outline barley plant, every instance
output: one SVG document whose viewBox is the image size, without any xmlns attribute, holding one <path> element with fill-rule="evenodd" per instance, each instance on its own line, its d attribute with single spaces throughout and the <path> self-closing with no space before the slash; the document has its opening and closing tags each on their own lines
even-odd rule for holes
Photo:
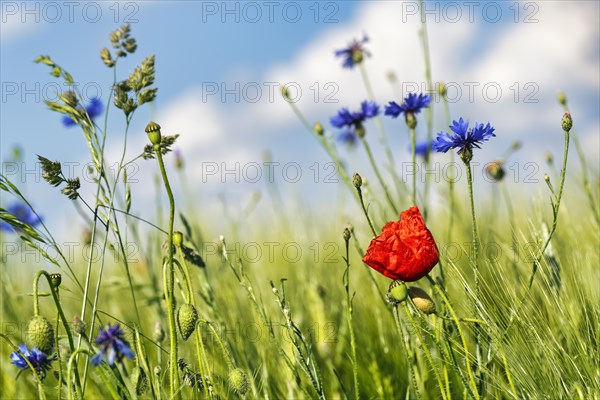
<svg viewBox="0 0 600 400">
<path fill-rule="evenodd" d="M 545 197 L 522 197 L 524 188 L 507 180 L 506 159 L 521 147 L 520 142 L 499 151 L 497 160 L 482 160 L 478 152 L 506 133 L 496 129 L 493 117 L 477 120 L 453 113 L 445 83 L 432 81 L 426 20 L 418 31 L 424 56 L 421 61 L 428 89 L 378 103 L 369 80 L 368 65 L 376 60 L 369 48 L 373 41 L 365 34 L 332 53 L 344 74 L 353 74 L 365 90 L 362 103 L 342 102 L 329 121 L 314 121 L 292 97 L 291 88 L 283 86 L 280 98 L 336 166 L 340 185 L 329 187 L 331 199 L 348 205 L 338 215 L 321 213 L 318 209 L 279 207 L 298 200 L 280 197 L 276 181 L 270 189 L 275 211 L 250 224 L 249 210 L 237 217 L 225 209 L 219 226 L 204 223 L 203 207 L 184 191 L 180 197 L 175 190 L 192 174 L 176 149 L 181 134 L 159 120 L 144 120 L 147 143 L 131 159 L 130 127 L 156 99 L 159 56 L 140 53 L 133 28 L 127 24 L 114 29 L 100 55 L 111 90 L 108 96 L 85 101 L 68 69 L 69 61 L 42 54 L 34 61 L 67 89 L 45 103 L 72 131 L 68 141 L 78 141 L 88 149 L 90 180 L 66 174 L 64 161 L 31 143 L 27 147 L 38 155 L 43 182 L 60 190 L 86 222 L 87 257 L 72 259 L 58 243 L 52 230 L 18 181 L 3 173 L 0 177 L 3 253 L 14 249 L 4 244 L 18 243 L 20 251 L 38 252 L 46 266 L 40 271 L 2 256 L 1 398 L 110 398 L 121 399 L 262 398 L 501 399 L 600 399 L 600 331 L 598 167 L 587 163 L 576 133 L 578 109 L 570 109 L 567 94 L 560 92 L 552 112 L 554 129 L 544 134 L 565 139 L 545 168 Z M 289 256 L 279 251 L 251 265 L 227 243 L 273 241 L 285 243 L 331 243 L 335 257 L 306 255 L 292 265 Z M 464 178 L 420 183 L 396 167 L 398 159 L 415 168 L 429 166 L 433 156 L 463 167 Z M 133 204 L 137 194 L 126 177 L 133 163 L 154 173 L 155 210 L 138 212 Z M 494 204 L 480 199 L 473 175 L 473 161 L 483 162 L 494 192 Z M 410 151 L 393 149 L 385 127 L 393 126 Z M 346 144 L 366 163 L 358 172 L 343 156 Z M 138 263 L 130 263 L 130 242 L 141 243 Z M 212 240 L 218 257 L 205 258 L 205 243 Z M 109 159 L 108 146 L 121 148 L 118 159 Z M 577 161 L 578 172 L 567 173 L 567 160 Z M 446 124 L 437 127 L 432 112 L 445 116 Z M 417 125 L 427 136 L 417 141 Z M 383 157 L 373 150 L 383 145 Z M 153 43 L 143 43 L 146 52 Z"/>
</svg>

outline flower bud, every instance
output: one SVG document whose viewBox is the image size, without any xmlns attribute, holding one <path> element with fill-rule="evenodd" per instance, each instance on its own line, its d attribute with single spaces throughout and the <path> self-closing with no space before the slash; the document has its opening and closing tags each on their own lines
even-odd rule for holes
<svg viewBox="0 0 600 400">
<path fill-rule="evenodd" d="M 289 100 L 289 92 L 288 88 L 284 85 L 282 85 L 281 88 L 281 93 L 284 99 Z"/>
<path fill-rule="evenodd" d="M 558 91 L 557 94 L 557 99 L 560 104 L 564 106 L 567 104 L 567 101 L 565 93 L 562 91 Z"/>
<path fill-rule="evenodd" d="M 549 175 L 545 174 L 544 177 L 544 181 L 545 179 L 546 183 L 550 183 L 550 179 Z"/>
<path fill-rule="evenodd" d="M 349 241 L 351 237 L 351 233 L 349 228 L 347 226 L 343 231 L 343 237 L 346 242 L 348 242 Z"/>
<path fill-rule="evenodd" d="M 545 157 L 546 162 L 549 164 L 553 164 L 553 157 L 552 153 L 548 152 L 546 152 Z"/>
<path fill-rule="evenodd" d="M 150 141 L 153 145 L 160 145 L 161 141 L 161 131 L 160 133 L 161 127 L 156 123 L 151 121 L 147 125 L 145 129 L 145 131 L 147 134 Z"/>
<path fill-rule="evenodd" d="M 79 335 L 85 335 L 85 332 L 87 327 L 86 323 L 82 320 L 81 320 L 79 316 L 74 316 L 72 319 L 71 323 L 71 327 L 72 331 Z"/>
<path fill-rule="evenodd" d="M 153 334 L 153 338 L 155 342 L 160 343 L 165 339 L 165 332 L 160 322 L 156 322 Z"/>
<path fill-rule="evenodd" d="M 357 124 L 355 127 L 355 133 L 358 138 L 364 138 L 366 134 L 366 131 L 362 124 Z"/>
<path fill-rule="evenodd" d="M 54 332 L 52 324 L 45 318 L 39 315 L 34 317 L 29 321 L 28 328 L 28 339 L 32 347 L 36 348 L 47 354 L 51 353 L 54 343 Z"/>
<path fill-rule="evenodd" d="M 356 189 L 360 189 L 362 187 L 363 181 L 361 175 L 358 173 L 354 173 L 353 178 L 353 184 Z"/>
<path fill-rule="evenodd" d="M 406 115 L 406 123 L 408 128 L 411 129 L 415 129 L 417 125 L 417 121 L 416 117 L 413 112 L 407 112 Z"/>
<path fill-rule="evenodd" d="M 446 96 L 447 92 L 447 88 L 445 84 L 442 82 L 437 82 L 437 89 L 438 93 L 442 98 Z"/>
<path fill-rule="evenodd" d="M 173 234 L 173 245 L 177 247 L 180 247 L 183 243 L 183 234 L 179 231 L 175 231 Z"/>
<path fill-rule="evenodd" d="M 396 305 L 402 302 L 406 299 L 408 291 L 407 287 L 403 281 L 399 280 L 393 280 L 390 285 L 386 297 L 387 302 L 395 306 Z"/>
<path fill-rule="evenodd" d="M 364 58 L 363 51 L 360 49 L 353 49 L 352 54 L 352 59 L 354 63 L 354 64 L 358 64 L 362 62 Z"/>
<path fill-rule="evenodd" d="M 408 290 L 408 294 L 416 308 L 421 312 L 425 314 L 431 314 L 435 312 L 435 304 L 429 295 L 423 290 L 417 287 L 409 287 Z"/>
<path fill-rule="evenodd" d="M 494 181 L 500 181 L 505 175 L 505 171 L 503 167 L 503 163 L 504 164 L 502 160 L 496 160 L 489 163 L 485 166 L 485 170 L 488 177 Z"/>
<path fill-rule="evenodd" d="M 390 71 L 387 72 L 386 76 L 390 82 L 394 83 L 397 82 L 397 76 L 395 72 L 390 70 Z"/>
<path fill-rule="evenodd" d="M 190 304 L 184 304 L 178 309 L 177 319 L 179 330 L 184 340 L 188 339 L 194 331 L 196 324 L 198 320 L 198 314 L 194 306 Z"/>
<path fill-rule="evenodd" d="M 568 132 L 571 130 L 573 123 L 572 118 L 569 112 L 567 112 L 563 115 L 562 122 L 562 129 L 567 132 Z"/>
<path fill-rule="evenodd" d="M 247 393 L 250 387 L 247 375 L 241 368 L 235 368 L 229 372 L 228 379 L 231 388 L 237 395 L 242 396 Z"/>
<path fill-rule="evenodd" d="M 60 273 L 52 273 L 54 274 L 50 274 L 50 281 L 53 288 L 58 288 L 60 285 L 62 281 L 62 277 Z"/>
<path fill-rule="evenodd" d="M 324 129 L 321 123 L 319 122 L 318 122 L 314 124 L 313 129 L 313 130 L 317 135 L 322 136 L 324 133 Z"/>
</svg>

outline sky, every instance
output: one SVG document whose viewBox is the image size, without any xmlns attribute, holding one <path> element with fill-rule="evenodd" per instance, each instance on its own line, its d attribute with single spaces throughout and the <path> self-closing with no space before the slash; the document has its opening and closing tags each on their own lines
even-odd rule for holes
<svg viewBox="0 0 600 400">
<path fill-rule="evenodd" d="M 127 21 L 138 44 L 137 51 L 118 64 L 117 75 L 122 80 L 149 54 L 156 54 L 157 101 L 136 113 L 128 138 L 126 160 L 138 155 L 148 141 L 143 127 L 152 119 L 160 124 L 164 134 L 180 134 L 176 147 L 184 157 L 191 194 L 202 206 L 200 210 L 213 216 L 223 212 L 222 198 L 234 209 L 244 209 L 260 192 L 263 206 L 273 176 L 287 201 L 333 210 L 344 189 L 336 180 L 327 155 L 279 95 L 282 83 L 295 90 L 295 104 L 311 122 L 320 121 L 334 138 L 338 133 L 328 121 L 342 106 L 355 110 L 368 95 L 359 69 L 344 69 L 334 51 L 367 34 L 369 56 L 363 62 L 377 102 L 399 101 L 411 91 L 425 91 L 425 68 L 418 33 L 421 25 L 418 1 L 276 1 L 252 2 L 190 1 L 24 2 L 2 1 L 0 33 L 0 80 L 3 88 L 0 109 L 0 150 L 3 172 L 23 190 L 52 227 L 63 234 L 84 222 L 73 223 L 74 208 L 64 196 L 41 180 L 36 154 L 71 164 L 75 175 L 83 176 L 89 156 L 82 132 L 62 126 L 59 115 L 48 110 L 43 101 L 55 99 L 55 92 L 65 89 L 46 67 L 32 62 L 39 54 L 46 54 L 71 73 L 85 97 L 98 96 L 106 103 L 114 74 L 98 58 L 100 48 L 109 46 L 108 34 Z M 595 1 L 453 2 L 425 2 L 433 81 L 447 82 L 451 117 L 493 124 L 497 137 L 477 151 L 475 179 L 480 181 L 479 190 L 490 190 L 477 168 L 501 156 L 515 140 L 522 140 L 522 148 L 510 158 L 512 181 L 527 190 L 544 193 L 545 153 L 550 151 L 559 163 L 562 157 L 563 135 L 560 126 L 562 111 L 556 100 L 556 91 L 563 90 L 567 95 L 577 131 L 596 180 L 599 169 L 600 50 L 599 3 Z M 154 179 L 158 167 L 154 161 L 138 161 L 129 170 L 136 213 L 144 214 L 150 211 L 156 196 Z M 402 120 L 382 119 L 399 171 L 409 160 L 407 128 Z M 109 114 L 108 160 L 113 166 L 121 157 L 125 125 L 122 113 L 112 107 Z M 375 180 L 363 150 L 338 147 L 339 153 L 351 171 L 360 171 L 368 179 Z M 441 102 L 433 99 L 434 133 L 448 129 Z M 365 126 L 377 160 L 385 159 L 374 123 Z M 443 177 L 448 155 L 434 155 L 435 174 Z M 11 163 L 14 145 L 23 149 L 23 163 Z M 92 201 L 93 184 L 84 180 L 82 194 Z M 416 135 L 425 138 L 425 122 L 421 114 Z M 387 79 L 391 71 L 397 78 L 397 87 Z M 13 201 L 2 193 L 2 208 Z M 574 151 L 570 157 L 573 170 L 578 168 Z M 274 164 L 265 164 L 266 151 Z M 166 160 L 175 176 L 172 159 Z"/>
</svg>

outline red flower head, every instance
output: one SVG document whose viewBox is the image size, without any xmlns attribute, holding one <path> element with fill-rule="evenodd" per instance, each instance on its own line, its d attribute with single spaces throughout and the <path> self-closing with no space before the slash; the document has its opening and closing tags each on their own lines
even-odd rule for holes
<svg viewBox="0 0 600 400">
<path fill-rule="evenodd" d="M 439 253 L 434 238 L 426 226 L 418 208 L 414 206 L 402 212 L 398 222 L 389 222 L 384 226 L 380 235 L 372 240 L 362 261 L 389 278 L 409 282 L 416 281 L 425 276 L 439 262 Z"/>
</svg>

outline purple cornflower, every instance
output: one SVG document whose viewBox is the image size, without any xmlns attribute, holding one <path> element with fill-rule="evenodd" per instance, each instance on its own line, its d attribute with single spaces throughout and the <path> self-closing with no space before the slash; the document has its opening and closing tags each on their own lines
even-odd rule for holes
<svg viewBox="0 0 600 400">
<path fill-rule="evenodd" d="M 389 104 L 385 106 L 385 115 L 388 115 L 396 119 L 400 114 L 404 113 L 405 115 L 412 114 L 417 114 L 424 108 L 428 107 L 431 101 L 431 97 L 428 95 L 410 93 L 407 97 L 404 98 L 403 103 L 399 105 L 393 101 L 389 102 Z"/>
<path fill-rule="evenodd" d="M 10 355 L 11 363 L 20 369 L 28 369 L 29 367 L 25 359 L 32 365 L 41 379 L 45 378 L 47 370 L 51 368 L 51 362 L 57 359 L 56 354 L 54 357 L 50 358 L 44 353 L 35 347 L 30 351 L 26 344 L 22 344 L 18 346 L 19 352 L 12 352 Z"/>
<path fill-rule="evenodd" d="M 119 324 L 111 325 L 110 324 L 104 329 L 100 329 L 100 332 L 96 338 L 94 343 L 101 349 L 96 355 L 92 357 L 91 361 L 93 365 L 98 366 L 102 361 L 102 355 L 106 356 L 109 365 L 113 365 L 116 360 L 121 360 L 124 356 L 133 359 L 135 355 L 133 351 L 129 347 L 129 343 L 124 337 L 124 333 Z"/>
<path fill-rule="evenodd" d="M 24 224 L 34 227 L 41 223 L 41 220 L 26 203 L 22 202 L 15 202 L 9 206 L 5 211 L 9 214 L 13 215 L 19 221 Z M 7 231 L 11 231 L 17 229 L 17 228 L 4 221 L 0 221 L 0 229 Z"/>
<path fill-rule="evenodd" d="M 90 118 L 92 120 L 101 114 L 103 110 L 103 104 L 99 98 L 92 98 L 89 103 L 85 110 Z M 71 127 L 77 125 L 76 121 L 72 119 L 72 117 L 68 115 L 63 115 L 62 122 L 65 127 Z"/>
<path fill-rule="evenodd" d="M 375 102 L 369 101 L 362 101 L 360 111 L 350 112 L 348 108 L 343 108 L 334 116 L 330 118 L 330 122 L 334 127 L 341 128 L 347 127 L 352 128 L 356 128 L 363 125 L 362 124 L 365 120 L 377 116 L 379 113 L 379 106 Z"/>
<path fill-rule="evenodd" d="M 363 61 L 365 55 L 370 56 L 370 53 L 363 47 L 365 43 L 369 40 L 365 34 L 361 40 L 353 40 L 346 48 L 339 50 L 335 50 L 335 56 L 344 58 L 343 64 L 342 64 L 344 68 L 352 68 Z"/>
<path fill-rule="evenodd" d="M 444 132 L 438 133 L 437 138 L 433 141 L 432 148 L 438 152 L 446 152 L 451 149 L 455 148 L 459 149 L 458 154 L 462 155 L 465 153 L 470 156 L 474 147 L 479 148 L 481 143 L 497 135 L 493 133 L 495 129 L 491 126 L 489 122 L 485 125 L 475 123 L 472 129 L 468 129 L 469 121 L 464 121 L 462 117 L 458 121 L 454 120 L 453 125 L 449 127 L 453 133 L 451 134 Z"/>
</svg>

